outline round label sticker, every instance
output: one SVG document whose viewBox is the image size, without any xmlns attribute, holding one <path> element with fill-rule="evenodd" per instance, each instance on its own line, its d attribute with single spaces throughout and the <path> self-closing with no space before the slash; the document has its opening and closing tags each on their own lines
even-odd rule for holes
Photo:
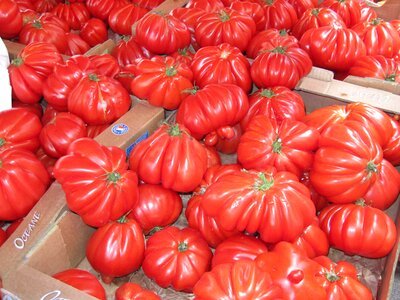
<svg viewBox="0 0 400 300">
<path fill-rule="evenodd" d="M 116 135 L 122 135 L 128 132 L 129 128 L 127 125 L 123 124 L 117 124 L 112 127 L 112 132 Z"/>
</svg>

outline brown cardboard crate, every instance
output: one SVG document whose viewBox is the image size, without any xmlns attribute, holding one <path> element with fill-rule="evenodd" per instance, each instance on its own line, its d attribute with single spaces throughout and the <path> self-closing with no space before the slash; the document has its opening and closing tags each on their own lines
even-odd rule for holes
<svg viewBox="0 0 400 300">
<path fill-rule="evenodd" d="M 17 229 L 0 248 L 0 278 L 6 283 L 8 274 L 15 271 L 17 265 L 21 263 L 24 264 L 29 261 L 29 254 L 44 237 L 52 233 L 54 226 L 59 220 L 68 210 L 65 199 L 65 195 L 60 185 L 55 181 L 48 190 L 25 218 Z M 164 109 L 152 106 L 146 102 L 134 101 L 132 108 L 123 116 L 115 122 L 107 129 L 94 139 L 100 143 L 107 146 L 117 146 L 129 152 L 132 147 L 139 141 L 147 137 L 158 127 L 160 122 L 164 119 Z M 84 234 L 90 231 L 81 229 Z M 77 240 L 84 237 L 75 236 Z M 61 246 L 70 247 L 67 245 L 58 245 Z M 74 256 L 73 252 L 70 256 Z"/>
<path fill-rule="evenodd" d="M 381 19 L 387 20 L 400 19 L 400 1 L 396 0 L 385 0 L 374 3 L 376 2 L 369 0 L 365 0 L 365 2 L 377 12 L 378 17 L 383 18 Z"/>
</svg>

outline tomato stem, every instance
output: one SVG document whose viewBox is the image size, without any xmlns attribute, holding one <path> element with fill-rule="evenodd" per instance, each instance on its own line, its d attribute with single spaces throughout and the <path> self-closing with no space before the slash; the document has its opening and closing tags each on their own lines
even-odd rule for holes
<svg viewBox="0 0 400 300">
<path fill-rule="evenodd" d="M 93 73 L 88 75 L 89 79 L 89 80 L 97 82 L 100 81 L 99 77 L 97 76 L 98 75 Z"/>
<path fill-rule="evenodd" d="M 277 137 L 275 141 L 273 142 L 272 147 L 272 152 L 280 154 L 282 150 L 282 141 L 280 137 Z"/>
<path fill-rule="evenodd" d="M 368 161 L 367 167 L 368 177 L 369 179 L 372 175 L 372 173 L 378 173 L 379 169 L 378 171 L 377 165 L 374 162 L 370 161 L 369 163 Z"/>
<path fill-rule="evenodd" d="M 314 8 L 311 10 L 311 14 L 314 16 L 318 16 L 318 15 L 320 12 L 320 8 Z"/>
<path fill-rule="evenodd" d="M 273 5 L 275 1 L 276 0 L 265 0 L 266 5 Z"/>
<path fill-rule="evenodd" d="M 380 24 L 383 20 L 380 18 L 376 18 L 374 19 L 369 23 L 373 26 L 376 26 Z"/>
<path fill-rule="evenodd" d="M 181 242 L 178 246 L 178 250 L 179 252 L 183 252 L 187 251 L 188 247 L 188 244 L 184 242 Z"/>
<path fill-rule="evenodd" d="M 220 13 L 220 18 L 221 22 L 226 22 L 230 20 L 230 16 L 229 15 L 225 10 L 221 10 Z"/>
<path fill-rule="evenodd" d="M 280 46 L 277 47 L 269 51 L 272 53 L 281 54 L 285 54 L 286 52 L 286 47 Z"/>
<path fill-rule="evenodd" d="M 154 227 L 149 231 L 147 235 L 150 236 L 163 229 L 164 228 L 160 226 L 156 226 Z"/>
<path fill-rule="evenodd" d="M 38 29 L 41 29 L 43 27 L 41 21 L 36 19 L 32 22 L 32 26 Z"/>
<path fill-rule="evenodd" d="M 279 30 L 279 35 L 283 37 L 289 36 L 288 35 L 288 33 L 286 29 L 283 29 Z"/>
<path fill-rule="evenodd" d="M 396 76 L 396 74 L 391 74 L 385 77 L 385 81 L 395 82 Z"/>
<path fill-rule="evenodd" d="M 172 136 L 179 136 L 183 133 L 182 132 L 180 129 L 178 124 L 176 124 L 171 126 L 170 127 L 170 128 L 168 132 L 169 135 Z"/>
<path fill-rule="evenodd" d="M 5 145 L 6 141 L 4 138 L 0 138 L 0 147 L 4 146 Z"/>
<path fill-rule="evenodd" d="M 116 183 L 121 177 L 121 175 L 117 172 L 113 171 L 115 172 L 108 173 L 107 176 L 107 181 L 114 183 Z"/>
<path fill-rule="evenodd" d="M 178 53 L 183 56 L 188 56 L 188 51 L 187 47 L 183 47 L 185 48 L 178 49 Z"/>
<path fill-rule="evenodd" d="M 11 64 L 16 66 L 17 67 L 21 66 L 23 63 L 24 62 L 22 58 L 20 57 L 16 57 L 18 58 L 13 59 L 11 63 Z"/>
<path fill-rule="evenodd" d="M 273 179 L 269 180 L 266 177 L 264 173 L 259 173 L 258 178 L 255 185 L 255 189 L 261 191 L 266 191 L 270 189 L 274 184 L 274 183 Z"/>
<path fill-rule="evenodd" d="M 179 72 L 172 66 L 167 66 L 166 69 L 166 73 L 165 71 L 166 76 L 172 77 L 176 75 Z"/>
<path fill-rule="evenodd" d="M 335 282 L 340 280 L 341 278 L 340 276 L 335 273 L 331 271 L 330 272 L 326 272 L 325 275 L 328 281 L 331 282 Z"/>
<path fill-rule="evenodd" d="M 368 205 L 366 204 L 364 199 L 359 199 L 355 201 L 354 204 L 358 206 L 366 207 Z"/>
<path fill-rule="evenodd" d="M 271 98 L 275 96 L 276 94 L 270 89 L 262 89 L 260 93 L 260 95 L 264 97 Z"/>
<path fill-rule="evenodd" d="M 198 92 L 199 88 L 198 86 L 194 86 L 193 89 L 186 89 L 182 90 L 181 94 L 182 93 L 191 93 L 189 94 L 194 95 Z"/>
</svg>

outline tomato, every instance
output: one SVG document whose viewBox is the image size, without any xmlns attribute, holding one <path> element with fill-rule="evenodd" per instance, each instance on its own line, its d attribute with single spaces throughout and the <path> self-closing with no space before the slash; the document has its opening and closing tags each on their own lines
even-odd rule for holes
<svg viewBox="0 0 400 300">
<path fill-rule="evenodd" d="M 0 2 L 0 37 L 5 39 L 9 39 L 17 36 L 22 28 L 23 24 L 23 20 L 19 8 L 18 4 L 12 0 L 5 0 Z"/>
<path fill-rule="evenodd" d="M 333 26 L 347 28 L 341 16 L 331 9 L 326 7 L 320 7 L 318 8 L 313 8 L 306 10 L 293 27 L 291 32 L 296 38 L 300 40 L 303 34 L 308 30 L 313 28 L 317 28 L 325 26 Z"/>
<path fill-rule="evenodd" d="M 265 50 L 256 57 L 251 67 L 251 76 L 255 85 L 259 88 L 265 88 L 277 86 L 284 86 L 292 90 L 297 84 L 299 80 L 310 72 L 313 64 L 308 53 L 299 47 L 294 45 L 289 41 L 285 40 L 285 41 L 279 39 L 271 41 L 271 48 Z"/>
<path fill-rule="evenodd" d="M 334 124 L 329 127 L 321 134 L 319 148 L 315 154 L 314 161 L 310 174 L 310 179 L 313 186 L 318 193 L 324 196 L 330 201 L 336 203 L 350 203 L 364 196 L 365 194 L 378 178 L 382 168 L 382 149 L 374 139 L 374 134 L 365 127 L 360 122 L 348 120 L 342 123 Z"/>
<path fill-rule="evenodd" d="M 82 138 L 75 141 L 69 146 L 67 154 L 59 159 L 54 168 L 54 176 L 61 185 L 66 195 L 66 200 L 69 208 L 81 216 L 84 222 L 89 225 L 95 227 L 99 227 L 104 225 L 111 221 L 116 220 L 133 208 L 138 199 L 138 179 L 136 173 L 128 169 L 125 154 L 122 149 L 115 147 L 108 147 L 98 144 L 95 140 L 88 138 Z"/>
<path fill-rule="evenodd" d="M 311 183 L 310 176 L 310 170 L 305 170 L 307 171 L 304 171 L 300 178 L 300 182 L 307 186 L 308 187 L 310 192 L 311 198 L 316 208 L 317 212 L 318 212 L 329 204 L 329 201 L 323 196 L 318 193 L 312 185 Z"/>
<path fill-rule="evenodd" d="M 289 3 L 295 8 L 298 18 L 301 18 L 304 13 L 305 12 L 310 9 L 316 8 L 318 6 L 319 2 L 318 0 L 288 0 Z"/>
<path fill-rule="evenodd" d="M 48 123 L 53 121 L 55 117 L 60 111 L 57 110 L 52 107 L 51 105 L 47 104 L 45 110 L 41 119 L 42 124 L 43 126 L 47 124 Z"/>
<path fill-rule="evenodd" d="M 132 0 L 132 3 L 137 4 L 137 5 L 145 8 L 149 10 L 153 9 L 160 5 L 163 1 L 164 0 Z"/>
<path fill-rule="evenodd" d="M 57 160 L 56 158 L 50 156 L 45 153 L 42 147 L 40 147 L 36 152 L 35 154 L 36 156 L 42 163 L 45 167 L 50 177 L 51 181 L 54 181 L 55 179 L 53 173 L 54 166 Z"/>
<path fill-rule="evenodd" d="M 179 63 L 183 63 L 188 65 L 190 67 L 195 53 L 194 54 L 194 50 L 192 50 L 188 47 L 184 47 L 186 48 L 179 49 L 175 52 L 170 55 L 172 57 Z"/>
<path fill-rule="evenodd" d="M 266 29 L 270 28 L 290 30 L 298 19 L 297 15 L 296 10 L 292 4 L 288 1 L 284 0 L 257 0 L 262 4 L 267 20 L 266 25 Z"/>
<path fill-rule="evenodd" d="M 219 265 L 203 275 L 195 286 L 193 291 L 195 295 L 195 300 L 205 300 L 234 299 L 263 299 L 267 300 L 278 299 L 282 299 L 284 294 L 283 289 L 273 283 L 270 274 L 259 269 L 254 262 L 242 261 L 238 261 L 232 264 L 225 264 Z"/>
<path fill-rule="evenodd" d="M 86 130 L 86 126 L 84 122 L 78 117 L 71 113 L 67 112 L 59 112 L 52 121 L 46 124 L 41 131 L 39 136 L 41 145 L 44 151 L 50 156 L 57 158 L 66 155 L 68 147 L 74 140 L 87 136 Z"/>
<path fill-rule="evenodd" d="M 237 261 L 254 261 L 258 255 L 268 251 L 266 244 L 259 239 L 253 236 L 242 234 L 237 234 L 230 237 L 221 242 L 216 248 L 212 260 L 212 269 L 221 264 L 233 263 Z"/>
<path fill-rule="evenodd" d="M 335 123 L 340 123 L 348 120 L 352 120 L 362 122 L 364 126 L 370 129 L 370 130 L 379 133 L 375 137 L 379 144 L 383 146 L 386 144 L 393 134 L 394 130 L 391 124 L 390 117 L 383 111 L 371 105 L 360 102 L 356 102 L 345 105 L 336 105 L 320 108 L 310 113 L 304 118 L 304 122 L 309 125 L 318 129 L 322 134 L 326 128 Z"/>
<path fill-rule="evenodd" d="M 112 49 L 111 54 L 113 56 L 118 60 L 119 65 L 124 66 L 131 64 L 135 64 L 140 58 L 148 58 L 143 51 L 142 47 L 136 43 L 134 36 L 126 36 L 118 41 L 116 46 Z"/>
<path fill-rule="evenodd" d="M 93 269 L 100 273 L 103 282 L 107 284 L 112 282 L 115 277 L 121 277 L 129 274 L 135 271 L 141 266 L 144 256 L 145 240 L 141 228 L 135 220 L 124 216 L 116 221 L 109 222 L 95 231 L 91 236 L 88 241 L 86 249 L 86 256 Z"/>
<path fill-rule="evenodd" d="M 350 28 L 360 22 L 361 18 L 361 1 L 355 0 L 323 0 L 319 5 L 319 7 L 326 7 L 331 9 L 338 13 L 342 18 L 348 28 Z"/>
<path fill-rule="evenodd" d="M 153 280 L 161 287 L 166 288 L 170 286 L 177 291 L 191 292 L 194 286 L 200 278 L 202 274 L 209 270 L 212 256 L 212 253 L 208 246 L 207 242 L 202 238 L 199 232 L 193 229 L 189 228 L 180 229 L 174 226 L 170 226 L 159 231 L 154 234 L 147 240 L 145 253 L 142 268 L 146 276 Z"/>
<path fill-rule="evenodd" d="M 393 82 L 400 82 L 400 65 L 393 59 L 387 58 L 382 55 L 366 55 L 357 59 L 347 73 L 350 75 L 362 77 L 371 77 Z"/>
<path fill-rule="evenodd" d="M 395 166 L 400 165 L 400 123 L 393 118 L 391 118 L 391 124 L 394 129 L 394 132 L 392 136 L 386 144 L 384 145 L 383 150 L 383 157 Z"/>
<path fill-rule="evenodd" d="M 195 29 L 195 38 L 200 47 L 211 46 L 226 43 L 238 48 L 243 52 L 246 50 L 251 39 L 256 32 L 256 25 L 252 17 L 241 13 L 230 8 L 225 8 L 214 12 L 209 12 L 199 17 Z"/>
<path fill-rule="evenodd" d="M 381 210 L 373 207 L 366 206 L 363 200 L 359 200 L 355 204 L 351 203 L 347 204 L 334 204 L 327 207 L 322 210 L 319 216 L 320 222 L 320 227 L 326 232 L 331 246 L 343 251 L 349 255 L 358 255 L 370 258 L 378 258 L 386 256 L 392 249 L 396 241 L 396 227 L 392 219 Z"/>
<path fill-rule="evenodd" d="M 294 241 L 313 220 L 315 213 L 315 207 L 311 200 L 307 187 L 300 183 L 294 174 L 287 172 L 277 172 L 271 169 L 266 172 L 246 171 L 238 173 L 225 175 L 208 187 L 203 196 L 202 206 L 206 214 L 216 218 L 216 220 L 223 229 L 228 230 L 236 229 L 240 231 L 246 230 L 250 234 L 258 232 L 262 241 L 269 243 L 275 243 L 282 240 Z M 236 199 L 241 199 L 240 203 Z"/>
<path fill-rule="evenodd" d="M 46 42 L 38 42 L 29 45 L 24 48 L 15 59 L 12 60 L 8 68 L 8 72 L 10 77 L 10 81 L 12 88 L 12 94 L 13 98 L 22 102 L 25 103 L 31 104 L 39 102 L 42 96 L 43 85 L 46 77 L 50 75 L 57 63 L 62 63 L 62 57 L 54 45 Z"/>
<path fill-rule="evenodd" d="M 299 121 L 284 119 L 280 125 L 275 124 L 268 116 L 262 115 L 256 115 L 250 121 L 240 140 L 237 151 L 237 158 L 239 162 L 244 168 L 262 171 L 270 166 L 274 166 L 279 171 L 286 171 L 291 172 L 300 178 L 301 174 L 312 167 L 314 152 L 318 149 L 319 136 L 319 132 L 315 129 Z"/>
<path fill-rule="evenodd" d="M 366 55 L 366 48 L 361 38 L 352 29 L 335 26 L 322 26 L 324 27 L 314 28 L 307 31 L 303 34 L 300 40 L 300 45 L 311 57 L 314 66 L 325 68 L 335 71 L 347 71 L 354 63 L 357 59 L 365 55 Z"/>
<path fill-rule="evenodd" d="M 70 31 L 70 27 L 68 23 L 64 20 L 60 18 L 54 14 L 50 12 L 46 12 L 44 13 L 38 14 L 38 16 L 40 19 L 42 21 L 46 23 L 51 23 L 58 26 L 58 27 L 62 28 L 65 32 L 69 32 Z"/>
<path fill-rule="evenodd" d="M 105 290 L 95 275 L 94 275 L 88 271 L 81 269 L 67 269 L 52 275 L 52 277 L 65 283 L 81 291 L 98 299 L 106 300 L 107 299 Z"/>
<path fill-rule="evenodd" d="M 182 101 L 189 95 L 189 94 L 184 91 L 193 89 L 193 74 L 191 69 L 188 65 L 176 62 L 175 59 L 169 56 L 156 56 L 150 59 L 142 59 L 137 63 L 135 76 L 131 82 L 131 93 L 141 99 L 145 99 L 151 104 L 158 107 L 162 107 L 169 110 L 177 109 Z"/>
<path fill-rule="evenodd" d="M 178 193 L 174 191 L 165 188 L 160 185 L 146 184 L 141 184 L 139 187 L 139 197 L 137 202 L 128 216 L 136 220 L 143 230 L 144 234 L 147 234 L 154 229 L 168 226 L 175 222 L 178 218 L 182 210 L 182 201 Z"/>
<path fill-rule="evenodd" d="M 109 125 L 107 124 L 103 124 L 105 125 L 87 125 L 87 136 L 91 138 L 94 138 L 100 134 L 104 131 L 109 128 Z"/>
<path fill-rule="evenodd" d="M 39 17 L 39 13 L 38 13 L 35 11 L 30 9 L 24 10 L 21 9 L 21 6 L 20 9 L 23 21 L 23 25 L 34 20 L 35 19 Z"/>
<path fill-rule="evenodd" d="M 230 128 L 228 129 L 232 129 L 233 133 L 233 135 L 228 137 L 224 136 L 219 136 L 218 133 L 214 133 L 218 136 L 218 140 L 215 145 L 215 149 L 222 153 L 227 154 L 233 154 L 237 152 L 237 150 L 240 140 L 242 134 L 242 130 L 239 122 L 237 124 Z M 215 137 L 211 137 L 212 140 Z"/>
<path fill-rule="evenodd" d="M 28 45 L 26 44 L 41 42 L 51 43 L 55 45 L 58 51 L 63 54 L 65 53 L 68 47 L 66 37 L 66 32 L 65 28 L 61 27 L 58 22 L 51 19 L 46 19 L 41 16 L 25 24 L 22 28 L 19 34 L 19 41 L 24 44 Z"/>
<path fill-rule="evenodd" d="M 208 46 L 200 48 L 195 54 L 192 61 L 191 66 L 193 72 L 195 84 L 202 88 L 208 84 L 217 83 L 225 83 L 238 85 L 240 87 L 246 92 L 250 92 L 252 85 L 252 80 L 250 74 L 250 63 L 238 48 L 226 43 L 223 43 L 217 46 Z"/>
<path fill-rule="evenodd" d="M 17 100 L 12 100 L 12 108 L 23 108 L 33 113 L 39 117 L 40 118 L 42 117 L 43 113 L 43 108 L 41 104 L 39 103 L 32 103 L 34 104 L 24 103 Z"/>
<path fill-rule="evenodd" d="M 322 300 L 326 299 L 326 292 L 315 276 L 322 268 L 318 263 L 309 258 L 295 246 L 287 242 L 281 242 L 276 244 L 272 250 L 259 255 L 256 259 L 256 265 L 262 270 L 269 273 L 272 278 L 272 282 L 280 286 L 284 291 L 282 299 L 307 299 Z"/>
<path fill-rule="evenodd" d="M 221 158 L 218 152 L 215 148 L 210 146 L 204 145 L 207 155 L 207 159 L 208 163 L 207 164 L 207 169 L 211 167 L 221 165 Z"/>
<path fill-rule="evenodd" d="M 111 55 L 107 53 L 102 54 L 90 55 L 89 58 L 91 63 L 96 69 L 97 76 L 98 75 L 102 75 L 113 78 L 120 72 L 120 67 L 116 58 Z"/>
<path fill-rule="evenodd" d="M 299 248 L 299 251 L 303 251 L 307 257 L 312 258 L 323 255 L 328 255 L 330 244 L 329 246 L 329 241 L 327 236 L 325 232 L 319 227 L 319 222 L 317 218 L 316 221 L 305 228 L 304 232 L 292 243 Z"/>
<path fill-rule="evenodd" d="M 189 8 L 198 8 L 203 10 L 207 12 L 216 12 L 222 9 L 224 9 L 224 3 L 220 0 L 190 0 L 186 7 Z"/>
<path fill-rule="evenodd" d="M 54 71 L 46 80 L 43 87 L 43 94 L 46 101 L 55 109 L 61 111 L 68 111 L 68 97 L 70 93 L 83 77 L 90 73 L 95 72 L 95 69 L 87 56 L 78 55 L 68 59 L 63 63 L 55 64 Z"/>
<path fill-rule="evenodd" d="M 326 256 L 320 256 L 313 259 L 323 267 L 316 275 L 317 279 L 321 281 L 321 285 L 326 289 L 328 299 L 333 299 L 337 297 L 345 299 L 359 299 L 372 300 L 374 298 L 371 292 L 358 278 L 358 272 L 355 266 L 349 262 L 343 261 L 334 262 Z"/>
<path fill-rule="evenodd" d="M 66 33 L 67 44 L 68 46 L 66 51 L 65 52 L 66 55 L 70 56 L 83 54 L 90 50 L 90 46 L 77 34 L 72 32 L 67 32 L 69 33 Z"/>
<path fill-rule="evenodd" d="M 79 33 L 80 37 L 84 40 L 92 47 L 96 46 L 97 45 L 106 41 L 108 37 L 108 33 L 106 24 L 100 19 L 96 18 L 92 18 L 87 21 L 87 22 L 83 24 Z"/>
<path fill-rule="evenodd" d="M 302 97 L 298 94 L 283 86 L 277 86 L 269 89 L 260 89 L 256 91 L 249 96 L 249 109 L 246 115 L 240 123 L 242 130 L 245 130 L 250 120 L 256 115 L 260 115 L 260 114 L 268 116 L 270 119 L 275 120 L 280 125 L 284 119 L 287 119 L 301 121 L 305 115 L 305 106 Z"/>
<path fill-rule="evenodd" d="M 7 240 L 7 235 L 5 231 L 1 228 L 0 229 L 0 247 L 1 247 L 3 243 Z"/>
<path fill-rule="evenodd" d="M 128 35 L 132 34 L 132 25 L 137 21 L 141 19 L 149 10 L 141 6 L 130 3 L 124 6 L 113 8 L 110 12 L 108 19 L 108 23 L 111 29 L 116 33 L 123 35 Z"/>
<path fill-rule="evenodd" d="M 42 129 L 42 125 L 37 115 L 25 108 L 11 108 L 13 109 L 5 110 L 0 112 L 0 152 L 14 148 L 23 149 L 34 152 L 38 149 L 40 144 L 39 139 L 39 135 Z"/>
<path fill-rule="evenodd" d="M 52 9 L 52 13 L 53 13 L 60 18 L 66 21 L 69 25 L 71 29 L 76 30 L 80 30 L 83 24 L 90 19 L 90 13 L 85 4 L 77 2 L 75 3 L 71 3 L 67 1 L 66 3 L 60 3 Z"/>
<path fill-rule="evenodd" d="M 239 172 L 241 167 L 236 164 L 228 164 L 226 165 L 221 165 L 208 168 L 200 185 L 194 192 L 192 196 L 189 200 L 186 207 L 185 214 L 189 227 L 198 230 L 209 245 L 211 247 L 215 248 L 220 243 L 227 238 L 238 233 L 238 230 L 225 230 L 221 228 L 214 218 L 206 214 L 202 205 L 204 193 L 210 185 L 224 175 Z"/>
<path fill-rule="evenodd" d="M 60 1 L 58 0 L 35 0 L 34 3 L 35 10 L 40 13 L 50 12 Z"/>
<path fill-rule="evenodd" d="M 70 91 L 68 98 L 68 110 L 84 120 L 88 125 L 100 125 L 114 122 L 128 111 L 131 105 L 131 99 L 126 89 L 116 80 L 110 77 L 93 73 L 84 76 L 74 88 Z"/>
<path fill-rule="evenodd" d="M 360 37 L 363 41 L 366 47 L 366 55 L 382 55 L 388 58 L 393 58 L 399 53 L 400 47 L 400 36 L 395 27 L 389 22 L 384 21 L 380 18 L 376 18 L 371 21 L 359 23 L 352 27 L 352 28 Z"/>
<path fill-rule="evenodd" d="M 298 46 L 298 40 L 293 36 L 288 34 L 288 33 L 285 29 L 280 30 L 272 28 L 271 28 L 258 32 L 250 41 L 248 47 L 246 51 L 246 56 L 250 58 L 255 58 L 266 50 L 270 50 L 274 48 L 271 44 L 274 45 L 275 41 L 281 42 L 287 46 Z"/>
<path fill-rule="evenodd" d="M 171 125 L 164 124 L 157 129 L 150 137 L 135 146 L 129 156 L 129 163 L 130 169 L 136 171 L 140 179 L 147 183 L 154 184 L 161 184 L 165 188 L 171 189 L 178 192 L 192 192 L 200 183 L 207 166 L 207 156 L 204 147 L 196 140 L 192 138 L 189 132 L 184 126 L 179 124 Z"/>
<path fill-rule="evenodd" d="M 13 0 L 13 2 L 17 3 L 21 12 L 26 12 L 24 11 L 30 10 L 34 11 L 35 9 L 33 4 L 31 0 Z"/>
<path fill-rule="evenodd" d="M 184 99 L 179 108 L 176 117 L 176 121 L 185 125 L 196 139 L 201 139 L 206 136 L 206 145 L 214 145 L 218 142 L 218 137 L 223 137 L 229 138 L 233 136 L 233 130 L 231 127 L 241 121 L 248 109 L 248 98 L 245 92 L 238 86 L 231 84 L 208 84 L 202 89 L 193 91 L 191 95 Z M 213 140 L 207 139 L 207 134 L 217 138 Z M 208 109 L 203 109 L 204 106 Z"/>
<path fill-rule="evenodd" d="M 150 300 L 161 300 L 161 298 L 153 292 L 149 290 L 143 288 L 138 284 L 130 282 L 126 282 L 116 289 L 115 294 L 115 300 L 139 300 L 143 299 Z"/>
<path fill-rule="evenodd" d="M 0 216 L 0 220 L 11 221 L 16 220 L 25 216 L 40 199 L 47 189 L 50 183 L 50 178 L 45 167 L 43 165 L 32 152 L 24 149 L 10 149 L 0 152 L 0 160 L 1 164 L 0 173 L 0 184 L 2 192 L 0 199 L 1 207 Z"/>
<path fill-rule="evenodd" d="M 261 31 L 265 29 L 267 20 L 263 8 L 260 3 L 248 1 L 238 1 L 234 0 L 229 6 L 229 8 L 245 14 L 247 14 L 253 18 L 256 25 L 256 29 L 257 31 Z"/>
<path fill-rule="evenodd" d="M 16 220 L 9 224 L 9 225 L 6 229 L 5 231 L 7 236 L 7 238 L 11 236 L 13 233 L 18 227 L 22 222 L 25 219 L 21 218 L 17 220 Z"/>
<path fill-rule="evenodd" d="M 120 71 L 118 74 L 116 74 L 114 78 L 120 82 L 124 87 L 127 91 L 130 91 L 131 82 L 135 76 L 136 68 L 136 64 L 129 64 L 125 66 L 121 66 Z"/>
<path fill-rule="evenodd" d="M 108 18 L 112 9 L 124 6 L 129 3 L 127 0 L 87 0 L 86 5 L 91 15 L 95 18 L 102 19 L 100 20 L 107 21 Z"/>
<path fill-rule="evenodd" d="M 155 54 L 170 54 L 182 48 L 189 46 L 191 39 L 190 31 L 184 22 L 171 15 L 162 15 L 154 13 L 149 13 L 144 16 L 137 22 L 136 31 L 136 39 L 137 43 L 143 46 L 151 52 Z"/>
</svg>

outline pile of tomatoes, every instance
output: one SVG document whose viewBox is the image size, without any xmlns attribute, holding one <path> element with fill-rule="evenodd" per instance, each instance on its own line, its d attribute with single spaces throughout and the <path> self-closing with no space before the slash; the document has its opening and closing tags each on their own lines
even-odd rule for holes
<svg viewBox="0 0 400 300">
<path fill-rule="evenodd" d="M 100 299 L 106 299 L 105 285 L 140 270 L 161 288 L 167 288 L 203 299 L 373 299 L 373 292 L 358 276 L 359 271 L 351 262 L 331 260 L 328 256 L 331 247 L 349 254 L 375 259 L 386 257 L 396 244 L 396 225 L 385 212 L 396 200 L 400 191 L 400 124 L 396 118 L 377 108 L 360 102 L 324 107 L 307 113 L 302 97 L 293 90 L 314 65 L 334 71 L 337 78 L 353 75 L 399 82 L 400 20 L 381 20 L 362 0 L 192 0 L 166 14 L 149 12 L 164 1 L 136 0 L 98 0 L 76 1 L 40 0 L 3 0 L 0 4 L 0 36 L 26 45 L 8 68 L 13 95 L 13 108 L 0 113 L 0 219 L 8 230 L 0 230 L 0 241 L 7 239 L 55 179 L 61 184 L 70 210 L 79 215 L 87 225 L 96 228 L 87 245 L 86 256 L 96 275 L 80 269 L 66 270 L 52 276 Z M 164 124 L 127 154 L 122 148 L 102 146 L 92 139 L 131 109 L 131 94 L 173 113 L 176 121 Z M 115 299 L 161 299 L 155 293 L 133 283 L 124 283 L 115 292 Z M 112 31 L 116 45 L 108 54 L 83 55 L 92 47 L 104 42 Z M 187 226 L 176 226 L 179 217 L 187 219 Z M 222 157 L 231 157 L 229 164 Z"/>
</svg>

